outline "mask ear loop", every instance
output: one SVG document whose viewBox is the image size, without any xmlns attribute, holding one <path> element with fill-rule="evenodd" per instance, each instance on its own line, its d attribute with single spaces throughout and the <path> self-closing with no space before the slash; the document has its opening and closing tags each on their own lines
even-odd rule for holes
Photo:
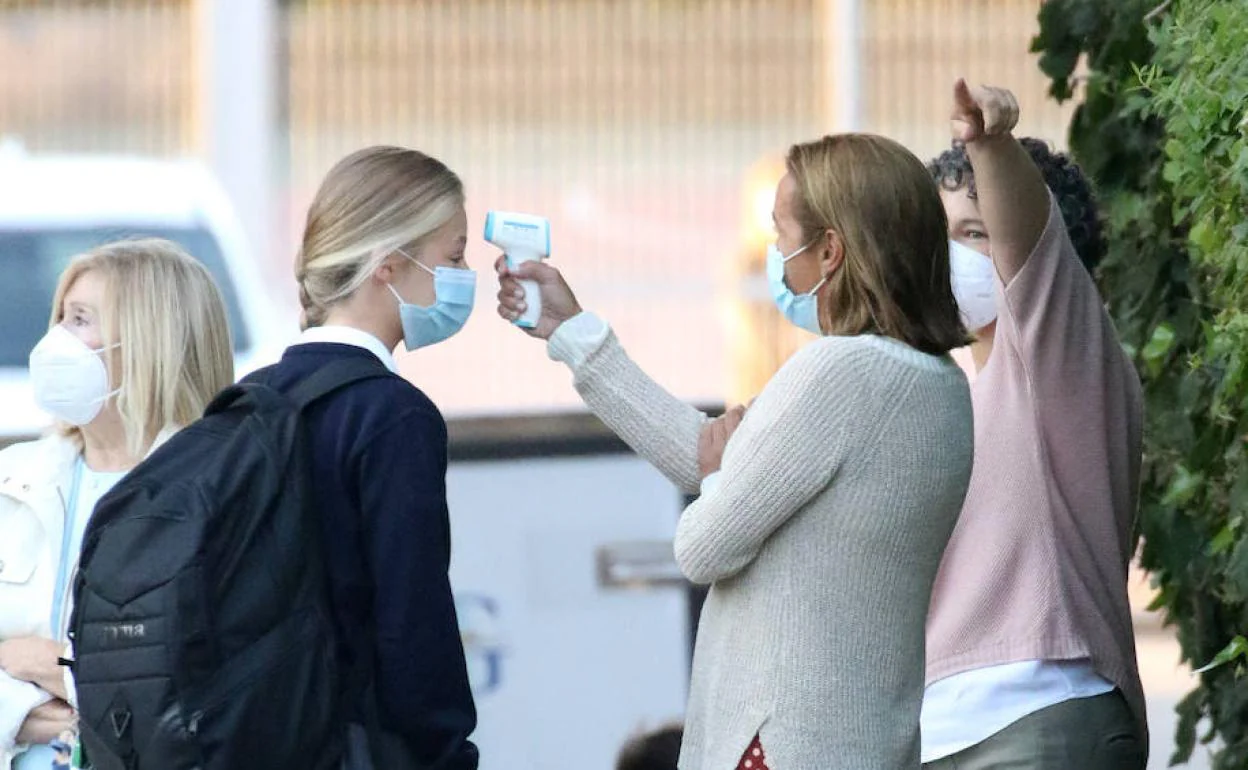
<svg viewBox="0 0 1248 770">
<path fill-rule="evenodd" d="M 429 274 L 436 277 L 436 272 L 432 269 L 417 260 L 401 248 L 397 247 L 393 250 L 398 253 Z"/>
<path fill-rule="evenodd" d="M 800 255 L 809 249 L 818 239 L 817 238 L 810 241 L 786 257 L 781 252 L 781 265 L 786 264 L 792 259 Z M 811 289 L 802 296 L 813 296 L 827 281 L 826 276 Z M 777 245 L 777 251 L 779 250 Z"/>
<path fill-rule="evenodd" d="M 107 376 L 111 376 L 108 364 L 103 361 L 102 354 L 111 350 L 122 347 L 122 342 L 116 342 L 91 351 L 102 359 L 101 361 L 104 365 Z M 94 403 L 106 403 L 108 400 L 117 396 L 122 392 L 122 388 L 118 387 L 103 396 Z"/>
<path fill-rule="evenodd" d="M 400 247 L 395 247 L 392 253 L 397 253 L 405 258 L 432 276 L 436 277 L 436 272 L 432 269 L 417 260 Z M 400 305 L 408 304 L 391 284 L 387 283 L 387 287 Z"/>
<path fill-rule="evenodd" d="M 782 256 L 782 263 L 786 263 L 796 257 L 808 250 L 818 239 L 816 237 L 787 256 Z"/>
<path fill-rule="evenodd" d="M 117 396 L 122 392 L 122 388 L 117 388 L 116 390 L 110 391 L 93 403 L 103 403 Z"/>
</svg>

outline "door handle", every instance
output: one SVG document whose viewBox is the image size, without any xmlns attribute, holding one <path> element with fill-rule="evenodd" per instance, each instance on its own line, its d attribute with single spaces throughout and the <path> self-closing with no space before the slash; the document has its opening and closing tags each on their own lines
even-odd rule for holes
<svg viewBox="0 0 1248 770">
<path fill-rule="evenodd" d="M 603 588 L 632 589 L 680 586 L 688 585 L 675 560 L 672 540 L 637 540 L 633 541 L 618 541 L 599 545 L 595 551 L 595 561 L 598 585 Z"/>
</svg>

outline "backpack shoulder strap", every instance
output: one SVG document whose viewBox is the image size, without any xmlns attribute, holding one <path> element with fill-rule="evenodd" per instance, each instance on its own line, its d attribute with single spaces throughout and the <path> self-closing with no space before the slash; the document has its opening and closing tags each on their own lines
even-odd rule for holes
<svg viewBox="0 0 1248 770">
<path fill-rule="evenodd" d="M 343 388 L 364 380 L 392 376 L 390 370 L 380 361 L 370 355 L 366 357 L 360 356 L 353 356 L 336 360 L 315 371 L 292 388 L 288 393 L 288 397 L 295 405 L 301 411 L 317 401 Z"/>
</svg>

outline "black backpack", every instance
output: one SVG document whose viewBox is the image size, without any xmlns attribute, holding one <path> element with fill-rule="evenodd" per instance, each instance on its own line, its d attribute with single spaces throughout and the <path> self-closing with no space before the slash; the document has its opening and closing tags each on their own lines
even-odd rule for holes
<svg viewBox="0 0 1248 770">
<path fill-rule="evenodd" d="M 337 668 L 317 509 L 313 505 L 311 453 L 301 414 L 313 402 L 360 380 L 389 375 L 380 361 L 350 357 L 325 366 L 284 394 L 265 384 L 266 370 L 220 393 L 199 421 L 179 432 L 131 472 L 99 502 L 85 532 L 79 567 L 73 586 L 74 608 L 70 624 L 81 739 L 86 758 L 96 770 L 233 770 L 245 768 L 331 768 L 339 763 L 345 734 L 340 707 L 344 678 Z"/>
</svg>

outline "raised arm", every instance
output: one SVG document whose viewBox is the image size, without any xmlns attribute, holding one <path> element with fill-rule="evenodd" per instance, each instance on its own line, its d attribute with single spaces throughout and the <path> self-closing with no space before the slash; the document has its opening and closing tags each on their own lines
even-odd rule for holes
<svg viewBox="0 0 1248 770">
<path fill-rule="evenodd" d="M 708 416 L 680 400 L 652 379 L 629 357 L 604 320 L 583 311 L 559 271 L 547 265 L 528 261 L 510 272 L 501 258 L 495 267 L 500 277 L 499 314 L 510 321 L 524 310 L 523 293 L 516 282 L 520 279 L 536 281 L 542 294 L 542 312 L 537 327 L 528 334 L 548 341 L 549 356 L 566 364 L 573 371 L 575 387 L 591 411 L 633 449 L 688 494 L 697 491 L 704 472 L 699 461 L 699 439 L 708 422 Z"/>
<path fill-rule="evenodd" d="M 1019 117 L 1018 103 L 1012 93 L 1004 89 L 985 87 L 970 89 L 964 80 L 959 79 L 954 87 L 951 131 L 954 140 L 964 142 L 974 175 L 980 212 L 991 240 L 994 265 L 1007 286 L 1021 270 L 1043 234 L 1049 218 L 1050 195 L 1040 172 L 1027 152 L 1012 134 Z"/>
</svg>

